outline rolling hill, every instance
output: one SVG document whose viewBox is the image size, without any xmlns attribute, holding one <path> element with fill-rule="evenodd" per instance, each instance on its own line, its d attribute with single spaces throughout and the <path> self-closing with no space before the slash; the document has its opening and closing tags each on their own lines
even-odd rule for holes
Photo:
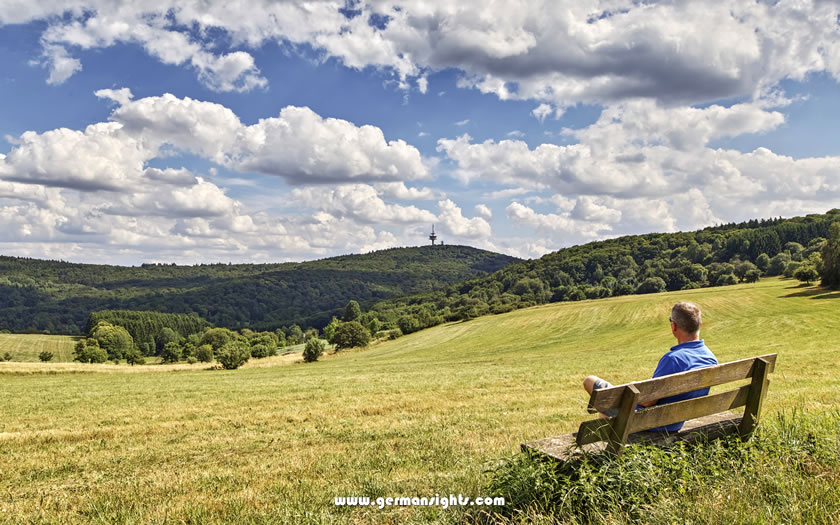
<svg viewBox="0 0 840 525">
<path fill-rule="evenodd" d="M 388 249 L 360 255 L 349 255 L 299 263 L 269 264 L 216 264 L 188 266 L 149 264 L 134 267 L 82 264 L 0 256 L 0 330 L 81 334 L 91 311 L 110 309 L 147 310 L 172 313 L 195 313 L 214 324 L 231 328 L 273 329 L 292 324 L 321 327 L 352 298 L 364 306 L 388 297 L 425 292 L 493 272 L 520 259 L 466 246 L 447 245 Z"/>
</svg>

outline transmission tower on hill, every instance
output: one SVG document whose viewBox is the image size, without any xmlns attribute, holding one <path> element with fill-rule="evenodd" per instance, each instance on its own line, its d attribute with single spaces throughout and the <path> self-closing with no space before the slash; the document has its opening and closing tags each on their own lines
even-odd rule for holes
<svg viewBox="0 0 840 525">
<path fill-rule="evenodd" d="M 434 225 L 433 224 L 431 234 L 429 235 L 429 239 L 430 239 L 433 246 L 435 245 L 435 242 L 437 238 L 437 236 L 435 233 L 434 229 Z"/>
</svg>

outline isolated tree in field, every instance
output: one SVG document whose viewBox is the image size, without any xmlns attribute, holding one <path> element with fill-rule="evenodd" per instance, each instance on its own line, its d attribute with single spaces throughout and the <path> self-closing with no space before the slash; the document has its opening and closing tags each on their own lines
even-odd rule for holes
<svg viewBox="0 0 840 525">
<path fill-rule="evenodd" d="M 315 338 L 307 340 L 303 353 L 303 360 L 306 362 L 314 362 L 324 353 L 325 345 L 322 340 Z"/>
<path fill-rule="evenodd" d="M 834 288 L 840 288 L 840 221 L 831 223 L 829 237 L 827 241 L 823 246 L 821 252 L 823 263 L 821 271 L 822 285 Z"/>
<path fill-rule="evenodd" d="M 251 349 L 247 342 L 243 341 L 233 341 L 220 349 L 216 354 L 216 360 L 226 369 L 236 369 L 243 365 L 251 356 Z"/>
<path fill-rule="evenodd" d="M 805 263 L 800 265 L 796 270 L 793 275 L 794 278 L 802 282 L 809 284 L 819 278 L 819 274 L 814 266 L 810 264 Z"/>
<path fill-rule="evenodd" d="M 55 355 L 51 352 L 47 351 L 43 351 L 39 353 L 39 357 L 40 361 L 45 362 L 51 361 Z"/>
<path fill-rule="evenodd" d="M 7 352 L 5 352 L 0 360 L 5 361 L 11 361 L 13 357 L 11 353 Z"/>
<path fill-rule="evenodd" d="M 356 321 L 342 323 L 337 327 L 333 338 L 333 342 L 337 350 L 356 347 L 363 347 L 368 345 L 370 341 L 370 332 L 362 325 Z"/>
<path fill-rule="evenodd" d="M 361 310 L 358 302 L 354 300 L 350 300 L 345 307 L 343 316 L 342 321 L 347 322 L 357 321 L 361 315 Z"/>
</svg>

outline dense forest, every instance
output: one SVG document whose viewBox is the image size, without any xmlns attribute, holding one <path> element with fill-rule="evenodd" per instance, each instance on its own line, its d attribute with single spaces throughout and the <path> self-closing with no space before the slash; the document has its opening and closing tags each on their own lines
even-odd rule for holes
<svg viewBox="0 0 840 525">
<path fill-rule="evenodd" d="M 698 231 L 627 236 L 565 248 L 538 259 L 511 265 L 494 273 L 429 293 L 388 299 L 376 304 L 363 316 L 381 329 L 397 328 L 404 334 L 447 321 L 462 320 L 550 302 L 582 300 L 638 293 L 649 293 L 756 281 L 763 275 L 795 276 L 804 281 L 816 281 L 822 273 L 825 283 L 836 287 L 838 277 L 829 275 L 840 263 L 840 210 L 834 209 L 825 214 L 786 219 L 754 220 L 706 228 Z"/>
<path fill-rule="evenodd" d="M 353 298 L 365 307 L 385 298 L 427 292 L 493 272 L 520 260 L 512 257 L 464 246 L 447 245 L 389 249 L 360 255 L 348 255 L 300 263 L 266 264 L 207 264 L 188 266 L 149 264 L 134 267 L 82 264 L 0 256 L 0 328 L 16 332 L 44 332 L 63 334 L 80 334 L 86 330 L 89 314 L 102 310 L 134 310 L 197 315 L 214 325 L 237 329 L 271 330 L 288 325 L 322 327 Z"/>
</svg>

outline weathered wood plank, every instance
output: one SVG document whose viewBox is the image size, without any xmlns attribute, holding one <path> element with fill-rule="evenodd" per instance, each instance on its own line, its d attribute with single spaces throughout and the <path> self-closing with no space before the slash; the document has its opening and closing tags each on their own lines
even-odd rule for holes
<svg viewBox="0 0 840 525">
<path fill-rule="evenodd" d="M 747 401 L 750 386 L 746 385 L 738 389 L 718 394 L 706 396 L 664 405 L 651 407 L 637 412 L 631 421 L 629 432 L 633 433 L 686 420 L 730 410 L 745 405 Z M 609 440 L 610 432 L 616 418 L 601 418 L 585 422 L 580 425 L 577 436 L 577 444 L 580 446 L 603 440 Z"/>
<path fill-rule="evenodd" d="M 748 440 L 758 422 L 761 408 L 765 394 L 769 385 L 769 381 L 767 377 L 771 365 L 763 359 L 757 359 L 756 369 L 753 375 L 748 398 L 746 402 L 746 407 L 741 425 L 739 430 L 742 440 Z"/>
<path fill-rule="evenodd" d="M 697 369 L 643 381 L 631 383 L 640 391 L 639 403 L 655 400 L 686 392 L 718 385 L 752 377 L 757 359 L 762 359 L 768 363 L 768 373 L 773 373 L 777 354 L 766 355 L 735 361 L 707 368 Z M 587 409 L 590 413 L 603 412 L 619 406 L 626 385 L 620 385 L 613 387 L 594 391 L 591 395 Z"/>
<path fill-rule="evenodd" d="M 624 391 L 618 415 L 613 421 L 611 429 L 609 443 L 606 449 L 612 453 L 619 454 L 625 443 L 632 427 L 639 396 L 639 391 L 631 383 Z"/>
<path fill-rule="evenodd" d="M 632 421 L 630 432 L 637 432 L 699 417 L 726 411 L 743 406 L 747 403 L 750 386 L 746 385 L 737 389 L 717 394 L 704 396 L 688 400 L 651 407 L 638 412 Z"/>
</svg>

